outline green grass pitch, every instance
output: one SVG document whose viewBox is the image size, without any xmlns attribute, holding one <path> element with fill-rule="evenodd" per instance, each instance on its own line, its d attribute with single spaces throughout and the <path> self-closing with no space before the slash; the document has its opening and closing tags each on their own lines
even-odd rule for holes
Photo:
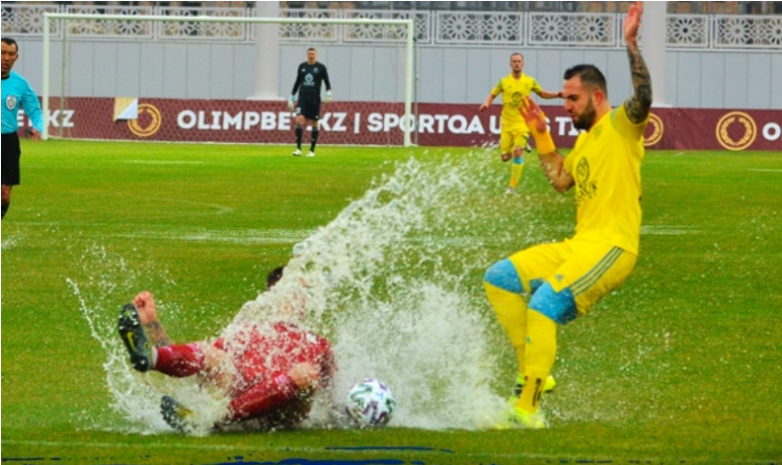
<svg viewBox="0 0 782 465">
<path fill-rule="evenodd" d="M 102 260 L 120 260 L 129 277 L 107 276 L 111 318 L 139 286 L 151 288 L 184 309 L 172 332 L 176 339 L 196 338 L 225 323 L 243 304 L 263 290 L 266 271 L 290 258 L 292 246 L 328 223 L 383 176 L 394 172 L 396 161 L 468 156 L 469 149 L 346 148 L 322 146 L 314 159 L 290 157 L 290 147 L 53 141 L 37 143 L 23 141 L 22 185 L 14 188 L 11 209 L 2 223 L 2 455 L 3 463 L 60 464 L 182 464 L 257 463 L 379 464 L 676 463 L 782 464 L 782 157 L 780 153 L 648 152 L 643 166 L 644 222 L 639 262 L 629 280 L 588 315 L 560 331 L 556 373 L 560 386 L 546 404 L 556 412 L 550 429 L 540 431 L 444 430 L 392 427 L 374 431 L 310 429 L 270 433 L 226 433 L 193 438 L 174 434 L 147 434 L 113 410 L 104 370 L 105 353 L 92 337 L 68 278 L 89 285 L 90 267 L 100 269 Z M 457 228 L 485 245 L 489 256 L 502 257 L 538 241 L 559 239 L 571 234 L 576 213 L 572 193 L 561 196 L 548 187 L 533 155 L 529 155 L 518 198 L 502 195 L 509 171 L 494 151 L 475 157 L 496 185 L 496 206 L 506 205 L 505 216 L 481 221 L 480 206 L 468 197 L 455 204 L 474 209 Z M 512 383 L 513 358 L 505 344 L 497 344 L 508 365 L 495 375 L 498 395 Z M 480 297 L 480 271 L 492 263 L 479 263 L 465 286 Z M 515 224 L 515 215 L 534 218 L 533 226 Z"/>
</svg>

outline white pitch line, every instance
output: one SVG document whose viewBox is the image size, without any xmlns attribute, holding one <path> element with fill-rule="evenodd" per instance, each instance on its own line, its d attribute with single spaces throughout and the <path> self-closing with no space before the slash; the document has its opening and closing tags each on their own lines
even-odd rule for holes
<svg viewBox="0 0 782 465">
<path fill-rule="evenodd" d="M 232 445 L 210 444 L 182 444 L 167 442 L 163 444 L 97 443 L 82 442 L 15 440 L 3 440 L 3 445 L 19 445 L 85 448 L 89 447 L 114 450 L 118 448 L 162 449 L 199 450 L 205 450 L 241 452 L 242 448 Z M 460 453 L 450 449 L 415 450 L 411 451 L 411 447 L 400 446 L 396 452 L 420 452 L 427 454 L 447 454 L 452 457 L 483 458 L 490 460 L 499 458 L 511 460 L 530 459 L 556 461 L 585 459 L 580 455 L 570 457 L 559 455 L 528 453 L 500 453 L 482 452 Z M 268 447 L 244 447 L 248 452 L 265 451 L 300 453 L 306 452 L 332 454 L 340 452 L 346 452 L 357 455 L 367 452 L 376 453 L 381 452 L 394 453 L 396 448 L 384 446 L 358 448 L 354 447 L 314 449 L 306 447 L 276 446 Z M 732 464 L 742 463 L 753 464 L 768 462 L 768 459 L 732 459 L 728 462 Z M 665 463 L 663 459 L 636 458 L 633 462 L 650 463 Z M 705 457 L 684 457 L 682 461 L 712 461 Z M 715 463 L 729 463 L 717 461 Z"/>
<path fill-rule="evenodd" d="M 285 244 L 299 241 L 311 235 L 315 230 L 307 229 L 274 229 L 270 230 L 245 230 L 241 231 L 229 230 L 214 230 L 186 232 L 167 232 L 152 230 L 140 230 L 128 233 L 115 234 L 111 236 L 135 239 L 146 239 L 200 242 L 211 242 L 245 244 Z"/>
<path fill-rule="evenodd" d="M 184 199 L 180 199 L 166 198 L 165 199 L 159 198 L 157 199 L 148 197 L 147 200 L 155 200 L 161 203 L 169 202 L 172 203 L 181 203 L 189 205 L 193 205 L 201 207 L 204 207 L 216 210 L 215 212 L 205 212 L 208 214 L 225 214 L 233 212 L 233 208 L 221 205 Z"/>
<path fill-rule="evenodd" d="M 18 445 L 41 446 L 55 447 L 98 448 L 112 449 L 121 448 L 130 449 L 135 448 L 146 449 L 150 448 L 155 449 L 159 449 L 172 448 L 185 450 L 189 449 L 198 450 L 226 450 L 237 451 L 237 445 L 207 444 L 188 444 L 168 442 L 162 444 L 116 443 L 65 442 L 53 441 L 11 440 L 3 440 L 3 445 Z M 311 452 L 317 451 L 315 449 L 302 447 L 278 446 L 270 447 L 259 447 L 259 449 L 272 451 Z"/>
<path fill-rule="evenodd" d="M 641 228 L 641 235 L 672 235 L 695 234 L 699 234 L 701 231 L 691 226 L 656 225 L 643 225 Z"/>
<path fill-rule="evenodd" d="M 136 164 L 163 165 L 180 165 L 178 164 L 199 165 L 204 164 L 204 161 L 190 160 L 126 160 L 125 163 Z"/>
</svg>

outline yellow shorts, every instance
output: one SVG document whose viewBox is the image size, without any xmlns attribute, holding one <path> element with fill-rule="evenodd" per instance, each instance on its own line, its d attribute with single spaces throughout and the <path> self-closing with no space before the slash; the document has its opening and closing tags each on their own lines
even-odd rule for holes
<svg viewBox="0 0 782 465">
<path fill-rule="evenodd" d="M 489 283 L 512 292 L 523 292 L 530 296 L 529 307 L 546 315 L 559 324 L 565 324 L 590 310 L 597 301 L 617 288 L 629 275 L 637 260 L 637 256 L 620 248 L 609 245 L 583 241 L 566 240 L 562 242 L 538 245 L 521 251 L 494 265 L 487 271 L 485 278 Z"/>
<path fill-rule="evenodd" d="M 500 141 L 500 154 L 513 153 L 513 149 L 518 147 L 522 149 L 526 146 L 528 138 L 530 137 L 530 133 L 528 129 L 524 128 L 514 128 L 507 130 L 503 128 L 501 132 Z"/>
</svg>

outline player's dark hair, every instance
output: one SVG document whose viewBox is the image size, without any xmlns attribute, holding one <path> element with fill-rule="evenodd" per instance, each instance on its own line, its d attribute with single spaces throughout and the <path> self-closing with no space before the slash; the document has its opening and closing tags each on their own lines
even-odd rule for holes
<svg viewBox="0 0 782 465">
<path fill-rule="evenodd" d="M 267 290 L 273 287 L 283 276 L 284 266 L 278 266 L 271 271 L 267 276 L 266 284 Z"/>
<path fill-rule="evenodd" d="M 606 98 L 608 97 L 607 86 L 606 80 L 604 75 L 596 66 L 587 64 L 580 64 L 567 69 L 564 74 L 564 79 L 568 80 L 574 77 L 580 77 L 582 83 L 588 86 L 594 87 L 602 91 Z"/>
<path fill-rule="evenodd" d="M 312 51 L 317 52 L 317 49 L 313 47 L 311 47 L 307 49 L 307 52 Z"/>
<path fill-rule="evenodd" d="M 19 49 L 19 47 L 17 43 L 14 39 L 6 37 L 4 37 L 0 40 L 4 43 L 8 45 L 12 45 L 15 46 L 17 53 Z"/>
</svg>

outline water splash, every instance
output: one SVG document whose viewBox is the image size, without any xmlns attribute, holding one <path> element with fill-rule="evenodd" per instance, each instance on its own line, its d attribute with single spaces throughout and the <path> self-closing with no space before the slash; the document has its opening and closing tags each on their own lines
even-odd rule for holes
<svg viewBox="0 0 782 465">
<path fill-rule="evenodd" d="M 117 333 L 118 302 L 124 302 L 140 288 L 145 276 L 160 276 L 161 270 L 134 269 L 123 259 L 112 254 L 102 246 L 92 245 L 75 261 L 76 265 L 89 270 L 89 274 L 80 282 L 72 278 L 65 279 L 78 301 L 80 313 L 87 322 L 92 337 L 99 345 L 106 358 L 103 365 L 107 386 L 114 400 L 108 409 L 134 424 L 128 431 L 148 434 L 170 430 L 159 413 L 159 398 L 164 388 L 159 379 L 141 376 L 133 371 L 129 363 L 126 351 Z M 92 418 L 85 412 L 79 420 L 93 428 L 114 430 L 116 426 L 106 412 L 101 412 Z M 182 388 L 187 389 L 185 383 L 180 383 Z M 168 281 L 165 277 L 158 282 Z M 178 313 L 175 308 L 172 313 Z"/>
<path fill-rule="evenodd" d="M 345 392 L 357 379 L 376 377 L 391 385 L 399 405 L 392 425 L 427 428 L 480 428 L 495 420 L 503 403 L 492 391 L 489 380 L 497 373 L 497 353 L 488 330 L 494 323 L 484 297 L 480 279 L 487 265 L 498 258 L 487 256 L 485 244 L 494 242 L 492 220 L 506 217 L 508 204 L 496 201 L 501 183 L 486 166 L 484 152 L 475 152 L 462 157 L 428 162 L 411 159 L 399 166 L 393 175 L 383 178 L 360 199 L 349 205 L 336 219 L 297 245 L 282 281 L 273 290 L 246 304 L 226 333 L 268 316 L 272 309 L 285 308 L 286 299 L 295 292 L 306 294 L 298 300 L 305 324 L 333 340 L 339 367 L 335 392 Z"/>
<path fill-rule="evenodd" d="M 19 240 L 18 236 L 11 236 L 3 239 L 1 244 L 0 245 L 0 250 L 10 250 L 14 248 L 18 245 Z"/>
<path fill-rule="evenodd" d="M 271 290 L 246 303 L 222 334 L 229 337 L 248 324 L 278 319 L 294 320 L 332 340 L 339 368 L 334 388 L 338 398 L 357 380 L 368 377 L 379 378 L 392 386 L 399 407 L 390 426 L 442 429 L 476 429 L 491 426 L 501 413 L 504 402 L 490 386 L 500 369 L 500 356 L 507 344 L 498 329 L 481 289 L 481 277 L 486 267 L 508 252 L 508 247 L 536 241 L 534 226 L 528 218 L 536 218 L 535 202 L 501 197 L 504 174 L 487 162 L 487 151 L 478 150 L 457 156 L 434 157 L 427 154 L 398 164 L 394 173 L 379 178 L 361 198 L 351 203 L 332 221 L 295 246 L 283 279 Z M 168 431 L 159 415 L 159 395 L 176 390 L 179 399 L 204 407 L 203 433 L 225 407 L 212 393 L 191 381 L 138 375 L 129 366 L 121 343 L 116 335 L 116 304 L 139 289 L 139 277 L 150 270 L 130 270 L 121 259 L 112 259 L 99 247 L 87 252 L 82 262 L 108 264 L 107 276 L 122 276 L 122 282 L 94 277 L 89 279 L 89 296 L 75 280 L 69 281 L 92 332 L 107 357 L 105 367 L 108 386 L 115 400 L 112 408 L 147 434 Z M 320 402 L 306 425 L 329 426 L 329 416 Z"/>
</svg>

